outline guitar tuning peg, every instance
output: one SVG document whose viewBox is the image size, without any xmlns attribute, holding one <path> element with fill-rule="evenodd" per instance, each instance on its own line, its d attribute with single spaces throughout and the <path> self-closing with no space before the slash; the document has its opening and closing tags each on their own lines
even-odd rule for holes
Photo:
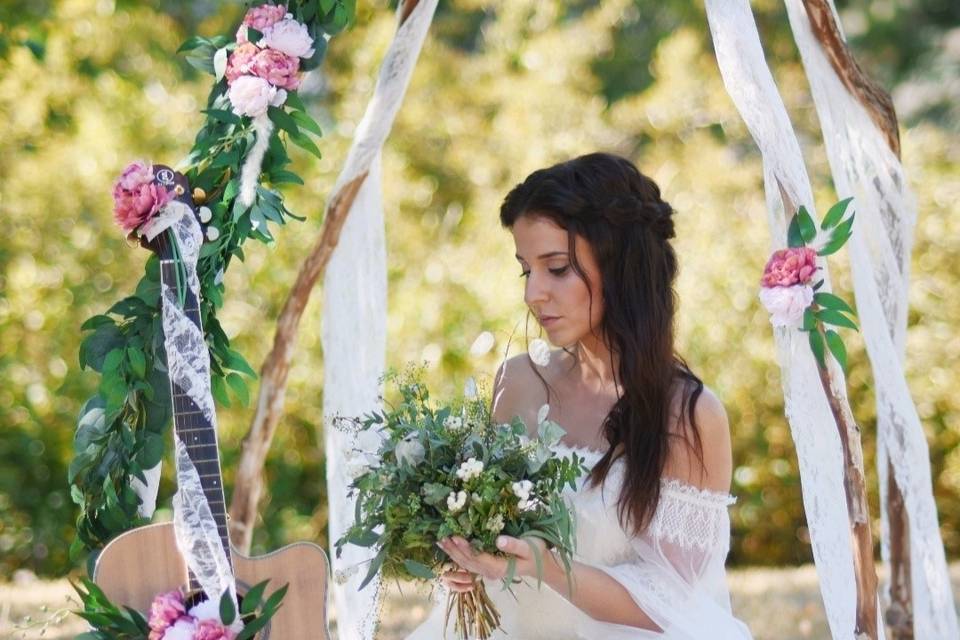
<svg viewBox="0 0 960 640">
<path fill-rule="evenodd" d="M 212 218 L 212 213 L 210 209 L 204 205 L 199 208 L 199 218 L 202 223 L 208 223 Z"/>
<path fill-rule="evenodd" d="M 219 238 L 220 232 L 216 227 L 211 226 L 206 229 L 207 240 L 211 241 L 215 241 Z"/>
<path fill-rule="evenodd" d="M 195 204 L 201 204 L 205 202 L 207 197 L 205 192 L 201 187 L 197 187 L 193 189 L 192 196 Z"/>
</svg>

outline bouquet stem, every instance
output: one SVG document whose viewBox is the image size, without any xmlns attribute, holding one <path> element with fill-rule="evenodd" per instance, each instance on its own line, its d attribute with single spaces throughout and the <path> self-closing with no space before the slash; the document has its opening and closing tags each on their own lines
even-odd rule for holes
<svg viewBox="0 0 960 640">
<path fill-rule="evenodd" d="M 483 579 L 475 578 L 474 587 L 471 591 L 451 593 L 448 598 L 445 622 L 445 628 L 449 625 L 451 614 L 455 612 L 454 630 L 459 640 L 487 640 L 500 624 L 500 615 L 486 591 Z"/>
</svg>

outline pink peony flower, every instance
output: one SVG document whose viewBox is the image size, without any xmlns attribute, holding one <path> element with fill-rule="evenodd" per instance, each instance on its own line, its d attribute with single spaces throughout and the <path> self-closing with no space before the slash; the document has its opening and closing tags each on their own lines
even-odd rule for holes
<svg viewBox="0 0 960 640">
<path fill-rule="evenodd" d="M 252 65 L 253 74 L 266 80 L 276 87 L 288 90 L 296 90 L 300 85 L 299 68 L 299 58 L 290 56 L 276 49 L 268 49 L 261 50 L 254 59 Z"/>
<path fill-rule="evenodd" d="M 236 35 L 237 43 L 248 43 L 247 27 L 251 27 L 258 31 L 263 32 L 269 27 L 283 19 L 287 14 L 287 8 L 282 5 L 276 5 L 264 4 L 248 10 Z"/>
<path fill-rule="evenodd" d="M 261 50 L 253 44 L 248 42 L 238 46 L 231 54 L 228 59 L 225 75 L 229 84 L 231 84 L 238 78 L 242 76 L 251 74 L 252 67 L 254 59 Z"/>
<path fill-rule="evenodd" d="M 139 161 L 133 163 L 126 168 L 116 182 L 113 189 L 114 207 L 114 219 L 126 234 L 137 228 L 153 216 L 166 204 L 174 198 L 174 194 L 159 185 L 152 183 L 153 177 L 152 166 Z"/>
<path fill-rule="evenodd" d="M 197 625 L 193 635 L 192 640 L 232 640 L 236 637 L 236 633 L 229 628 L 223 625 L 219 620 L 201 620 Z"/>
<path fill-rule="evenodd" d="M 264 36 L 258 44 L 262 47 L 267 47 L 278 50 L 290 56 L 308 58 L 314 54 L 313 41 L 305 25 L 291 18 L 287 18 L 272 25 L 264 31 Z"/>
<path fill-rule="evenodd" d="M 812 286 L 804 284 L 797 284 L 789 287 L 776 286 L 772 287 L 762 287 L 759 294 L 761 302 L 771 315 L 771 323 L 777 327 L 788 327 L 797 328 L 801 326 L 804 313 L 813 301 L 814 293 Z"/>
<path fill-rule="evenodd" d="M 808 247 L 798 247 L 779 250 L 772 255 L 765 267 L 761 282 L 764 287 L 787 287 L 797 284 L 805 284 L 810 282 L 816 269 L 816 251 Z"/>
<path fill-rule="evenodd" d="M 247 75 L 239 77 L 231 84 L 228 94 L 234 112 L 238 115 L 256 117 L 266 113 L 268 106 L 280 106 L 286 99 L 286 90 L 278 89 L 262 78 Z"/>
<path fill-rule="evenodd" d="M 150 640 L 158 640 L 163 637 L 168 628 L 172 626 L 177 620 L 186 615 L 183 596 L 179 590 L 175 590 L 155 596 L 150 606 L 148 625 L 151 629 Z"/>
</svg>

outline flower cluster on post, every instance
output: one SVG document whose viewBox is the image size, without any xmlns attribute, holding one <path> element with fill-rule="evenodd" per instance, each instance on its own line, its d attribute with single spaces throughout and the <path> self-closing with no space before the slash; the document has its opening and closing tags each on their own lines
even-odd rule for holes
<svg viewBox="0 0 960 640">
<path fill-rule="evenodd" d="M 172 191 L 154 183 L 154 173 L 152 164 L 142 161 L 135 161 L 126 167 L 115 183 L 113 188 L 114 218 L 117 224 L 128 234 L 141 226 L 160 211 L 160 209 L 175 197 Z"/>
<path fill-rule="evenodd" d="M 771 323 L 776 327 L 798 329 L 808 333 L 810 346 L 820 366 L 825 367 L 825 353 L 828 348 L 842 368 L 846 370 L 846 350 L 840 334 L 824 325 L 840 326 L 857 330 L 854 310 L 843 300 L 834 294 L 819 290 L 824 284 L 823 278 L 814 283 L 818 269 L 817 259 L 834 253 L 844 246 L 851 235 L 855 213 L 844 218 L 852 197 L 833 204 L 822 221 L 819 233 L 813 219 L 802 205 L 791 221 L 788 231 L 788 247 L 774 252 L 767 262 L 761 280 L 760 300 L 770 314 Z"/>
<path fill-rule="evenodd" d="M 228 96 L 234 113 L 240 116 L 256 117 L 265 114 L 269 106 L 280 106 L 287 100 L 287 91 L 297 90 L 300 85 L 300 58 L 310 58 L 315 54 L 314 41 L 305 25 L 297 21 L 284 5 L 265 4 L 249 9 L 236 35 L 236 48 L 230 53 L 223 71 L 229 87 Z"/>
</svg>

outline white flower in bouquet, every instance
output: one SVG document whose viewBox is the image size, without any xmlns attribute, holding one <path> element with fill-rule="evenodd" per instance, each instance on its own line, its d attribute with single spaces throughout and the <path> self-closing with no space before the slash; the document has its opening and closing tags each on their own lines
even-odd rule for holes
<svg viewBox="0 0 960 640">
<path fill-rule="evenodd" d="M 462 417 L 451 415 L 444 419 L 443 426 L 447 429 L 451 431 L 459 431 L 464 425 Z"/>
<path fill-rule="evenodd" d="M 528 500 L 530 493 L 533 488 L 533 483 L 528 480 L 523 480 L 518 482 L 514 482 L 511 487 L 514 494 L 517 497 L 522 501 Z"/>
<path fill-rule="evenodd" d="M 484 468 L 484 463 L 472 457 L 462 463 L 456 473 L 458 477 L 464 482 L 467 482 L 472 479 L 480 476 Z"/>
<path fill-rule="evenodd" d="M 531 341 L 529 345 L 528 352 L 531 359 L 535 364 L 541 367 L 544 367 L 548 365 L 550 360 L 550 348 L 547 342 L 542 339 L 538 338 Z"/>
<path fill-rule="evenodd" d="M 424 446 L 416 439 L 409 438 L 398 443 L 395 449 L 395 454 L 398 462 L 414 467 L 424 460 L 426 452 Z"/>
<path fill-rule="evenodd" d="M 467 492 L 462 490 L 458 492 L 452 490 L 447 499 L 447 508 L 453 513 L 457 513 L 465 506 L 467 498 Z"/>
<path fill-rule="evenodd" d="M 789 327 L 796 328 L 801 326 L 805 310 L 812 304 L 814 297 L 814 291 L 812 286 L 801 284 L 785 287 L 765 287 L 760 290 L 759 297 L 762 303 L 771 315 L 770 320 L 775 327 Z"/>
<path fill-rule="evenodd" d="M 489 519 L 485 525 L 485 529 L 495 534 L 500 533 L 505 526 L 505 522 L 502 514 L 499 513 Z"/>
</svg>

